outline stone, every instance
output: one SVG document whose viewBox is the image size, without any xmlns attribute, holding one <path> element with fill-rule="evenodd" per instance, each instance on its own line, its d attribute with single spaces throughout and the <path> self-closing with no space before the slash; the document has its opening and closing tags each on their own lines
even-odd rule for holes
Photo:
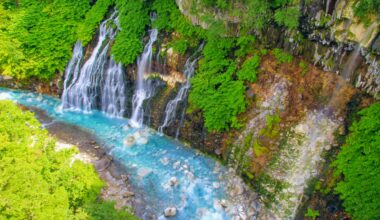
<svg viewBox="0 0 380 220">
<path fill-rule="evenodd" d="M 127 191 L 122 195 L 125 197 L 130 197 L 135 195 L 134 192 Z"/>
<path fill-rule="evenodd" d="M 220 188 L 220 184 L 218 182 L 214 182 L 213 184 L 213 188 L 218 189 L 216 188 Z"/>
<path fill-rule="evenodd" d="M 217 155 L 221 155 L 221 150 L 219 149 L 215 149 L 215 154 Z"/>
<path fill-rule="evenodd" d="M 127 138 L 125 138 L 124 142 L 124 146 L 128 147 L 132 147 L 130 146 L 134 145 L 135 141 L 135 137 L 133 136 L 127 136 Z"/>
<path fill-rule="evenodd" d="M 178 184 L 178 181 L 176 177 L 171 177 L 169 181 L 169 185 L 172 186 L 174 186 Z"/>
<path fill-rule="evenodd" d="M 169 207 L 165 209 L 164 212 L 164 216 L 167 217 L 172 217 L 176 215 L 177 209 L 174 207 Z"/>
<path fill-rule="evenodd" d="M 220 204 L 223 208 L 227 208 L 228 204 L 227 206 L 227 201 L 223 199 L 221 201 L 220 199 Z"/>
</svg>

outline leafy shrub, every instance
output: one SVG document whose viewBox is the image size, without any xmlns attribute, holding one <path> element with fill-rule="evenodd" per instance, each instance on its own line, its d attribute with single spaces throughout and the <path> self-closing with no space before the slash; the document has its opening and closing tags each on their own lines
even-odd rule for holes
<svg viewBox="0 0 380 220">
<path fill-rule="evenodd" d="M 270 22 L 272 18 L 273 14 L 271 7 L 270 2 L 266 0 L 257 0 L 253 1 L 249 1 L 247 5 L 247 12 L 243 17 L 243 28 L 248 30 L 250 29 L 261 30 L 267 26 Z"/>
<path fill-rule="evenodd" d="M 242 67 L 237 73 L 238 78 L 241 80 L 245 80 L 251 82 L 251 83 L 256 82 L 257 78 L 257 70 L 260 65 L 261 61 L 261 60 L 260 56 L 256 55 L 253 56 L 253 57 L 246 59 L 242 66 Z"/>
<path fill-rule="evenodd" d="M 119 21 L 121 30 L 116 37 L 115 41 L 112 47 L 112 54 L 114 55 L 115 61 L 120 62 L 126 65 L 134 63 L 139 55 L 140 55 L 143 49 L 142 37 L 144 36 L 146 27 L 149 23 L 148 8 L 144 1 L 138 0 L 130 0 L 126 1 L 122 0 L 116 0 L 116 7 L 119 12 Z"/>
<path fill-rule="evenodd" d="M 377 16 L 378 21 L 380 18 L 379 16 L 380 12 L 380 1 L 376 0 L 359 0 L 361 1 L 356 1 L 356 5 L 354 7 L 354 11 L 355 15 L 361 18 L 366 21 L 368 20 L 370 16 L 374 15 Z"/>
<path fill-rule="evenodd" d="M 279 9 L 275 11 L 274 18 L 277 24 L 282 25 L 290 29 L 293 29 L 298 27 L 299 23 L 300 12 L 298 6 L 293 6 L 295 7 L 287 7 Z"/>
<path fill-rule="evenodd" d="M 216 130 L 218 131 L 226 129 L 230 127 L 240 127 L 236 116 L 240 113 L 245 111 L 246 106 L 245 93 L 245 88 L 242 81 L 238 80 L 234 80 L 233 76 L 236 70 L 236 65 L 234 61 L 228 58 L 229 51 L 234 47 L 234 40 L 227 38 L 214 37 L 209 39 L 203 51 L 204 58 L 199 61 L 199 71 L 192 80 L 192 88 L 189 99 L 193 107 L 202 109 L 205 120 L 205 126 L 212 131 Z"/>
<path fill-rule="evenodd" d="M 238 57 L 243 57 L 247 55 L 252 52 L 254 47 L 253 46 L 256 40 L 254 36 L 250 35 L 243 35 L 238 38 L 237 39 L 236 45 L 240 48 L 235 51 L 235 55 Z"/>
<path fill-rule="evenodd" d="M 293 61 L 293 57 L 289 54 L 285 52 L 278 48 L 276 48 L 273 50 L 273 54 L 277 60 L 280 64 L 287 63 L 291 63 Z"/>
<path fill-rule="evenodd" d="M 342 175 L 343 179 L 337 185 L 335 190 L 343 201 L 343 205 L 346 211 L 355 219 L 377 219 L 380 215 L 380 192 L 379 187 L 380 175 L 380 123 L 380 104 L 376 103 L 358 113 L 361 117 L 359 121 L 353 123 L 350 128 L 350 132 L 346 142 L 333 165 L 336 167 L 336 175 Z"/>
<path fill-rule="evenodd" d="M 78 39 L 81 40 L 83 46 L 86 46 L 87 44 L 92 38 L 94 34 L 96 28 L 97 28 L 107 12 L 109 8 L 113 2 L 112 0 L 97 0 L 94 6 L 87 12 L 85 16 L 85 20 L 78 25 Z"/>
<path fill-rule="evenodd" d="M 175 40 L 171 42 L 170 46 L 172 46 L 175 52 L 179 53 L 180 54 L 185 54 L 187 50 L 189 45 L 188 46 L 188 42 L 184 39 L 177 39 L 179 40 Z"/>
<path fill-rule="evenodd" d="M 21 79 L 25 79 L 33 77 L 43 80 L 51 79 L 57 71 L 63 71 L 71 55 L 72 46 L 77 39 L 77 27 L 89 9 L 90 5 L 88 0 L 68 1 L 56 0 L 46 1 L 42 1 L 20 0 L 22 1 L 2 1 L 0 4 L 0 69 L 1 74 L 8 75 Z"/>
<path fill-rule="evenodd" d="M 302 71 L 301 72 L 301 76 L 304 77 L 307 73 L 309 71 L 309 67 L 307 63 L 305 61 L 301 61 L 299 64 L 299 68 L 300 67 Z"/>
<path fill-rule="evenodd" d="M 92 166 L 77 160 L 72 161 L 73 154 L 77 153 L 77 149 L 55 150 L 55 140 L 49 137 L 47 132 L 34 117 L 31 112 L 22 112 L 16 105 L 9 101 L 0 101 L 0 154 L 0 219 L 101 219 L 95 216 L 130 216 L 125 219 L 136 219 L 124 211 L 118 212 L 106 202 L 96 201 L 104 184 L 97 176 Z"/>
</svg>

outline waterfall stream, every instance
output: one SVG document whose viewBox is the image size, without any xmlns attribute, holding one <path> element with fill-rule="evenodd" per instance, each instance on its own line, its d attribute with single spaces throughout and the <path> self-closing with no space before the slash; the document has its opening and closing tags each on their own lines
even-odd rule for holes
<svg viewBox="0 0 380 220">
<path fill-rule="evenodd" d="M 80 110 L 87 112 L 96 109 L 100 109 L 110 115 L 120 117 L 124 115 L 125 109 L 125 87 L 124 73 L 120 64 L 116 64 L 112 57 L 108 58 L 108 53 L 110 48 L 111 42 L 114 38 L 117 32 L 112 26 L 108 24 L 111 20 L 117 25 L 118 23 L 115 11 L 111 16 L 100 24 L 97 43 L 89 59 L 81 66 L 83 58 L 83 49 L 81 43 L 77 42 L 74 48 L 73 56 L 66 69 L 65 75 L 64 90 L 62 96 L 63 109 Z"/>
<path fill-rule="evenodd" d="M 114 159 L 124 167 L 130 175 L 129 181 L 132 186 L 136 197 L 139 202 L 137 206 L 139 217 L 143 219 L 166 219 L 162 212 L 168 207 L 176 207 L 178 213 L 170 219 L 177 220 L 187 219 L 192 220 L 206 219 L 220 220 L 235 219 L 249 214 L 254 220 L 259 211 L 260 206 L 256 195 L 245 186 L 242 180 L 217 161 L 179 143 L 157 134 L 156 132 L 146 127 L 142 129 L 131 128 L 127 126 L 129 122 L 127 118 L 112 118 L 99 111 L 94 110 L 86 114 L 80 112 L 64 111 L 60 108 L 61 104 L 59 100 L 51 97 L 30 92 L 17 91 L 0 88 L 0 99 L 9 99 L 23 105 L 43 110 L 53 121 L 59 121 L 75 125 L 85 129 L 95 135 L 100 143 Z M 135 136 L 138 140 L 133 144 L 126 147 L 123 140 L 129 135 Z M 145 135 L 146 141 L 140 142 L 141 135 Z"/>
<path fill-rule="evenodd" d="M 163 129 L 168 126 L 174 121 L 176 117 L 179 104 L 185 102 L 187 99 L 189 90 L 191 86 L 190 80 L 194 74 L 196 64 L 199 59 L 197 56 L 196 58 L 196 56 L 203 47 L 203 43 L 193 56 L 189 57 L 186 62 L 184 68 L 184 73 L 186 77 L 186 81 L 180 88 L 175 98 L 169 101 L 165 109 L 165 116 L 164 120 L 162 124 L 159 128 L 158 131 L 163 134 Z M 180 123 L 177 128 L 176 137 L 178 134 L 178 130 L 180 129 L 181 123 Z M 181 115 L 182 116 L 184 111 L 186 110 L 183 107 L 183 111 Z"/>
<path fill-rule="evenodd" d="M 130 122 L 131 126 L 136 127 L 141 127 L 143 123 L 144 117 L 144 109 L 143 105 L 145 100 L 149 99 L 153 93 L 153 88 L 149 85 L 152 85 L 144 80 L 144 75 L 151 73 L 152 49 L 153 43 L 156 41 L 158 33 L 158 29 L 152 29 L 150 31 L 150 35 L 149 42 L 145 46 L 142 54 L 138 61 L 138 67 L 135 92 L 132 99 L 132 114 Z"/>
</svg>

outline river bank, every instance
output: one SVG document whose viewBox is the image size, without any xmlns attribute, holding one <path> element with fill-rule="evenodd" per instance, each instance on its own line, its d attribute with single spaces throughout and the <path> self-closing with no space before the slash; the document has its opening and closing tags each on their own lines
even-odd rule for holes
<svg viewBox="0 0 380 220">
<path fill-rule="evenodd" d="M 129 175 L 123 166 L 112 158 L 104 149 L 101 144 L 96 138 L 96 137 L 89 132 L 77 126 L 58 121 L 56 121 L 47 115 L 44 111 L 37 108 L 23 106 L 19 106 L 24 110 L 32 111 L 43 126 L 48 130 L 49 134 L 58 140 L 57 144 L 57 148 L 72 147 L 76 146 L 79 150 L 80 154 L 76 155 L 75 159 L 83 160 L 85 162 L 92 163 L 99 176 L 106 184 L 102 191 L 101 196 L 103 200 L 115 202 L 115 208 L 119 210 L 126 209 L 132 212 L 135 211 L 143 211 L 137 208 L 141 202 L 136 195 L 128 181 Z"/>
</svg>

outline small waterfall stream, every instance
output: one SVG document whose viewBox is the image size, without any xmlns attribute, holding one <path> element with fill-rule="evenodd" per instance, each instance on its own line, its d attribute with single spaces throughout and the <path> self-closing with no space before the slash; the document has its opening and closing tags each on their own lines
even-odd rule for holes
<svg viewBox="0 0 380 220">
<path fill-rule="evenodd" d="M 174 121 L 176 117 L 179 104 L 185 102 L 187 99 L 189 90 L 191 86 L 190 80 L 194 74 L 195 70 L 195 67 L 199 59 L 200 58 L 195 56 L 202 50 L 203 46 L 203 44 L 202 44 L 193 56 L 189 57 L 186 62 L 184 68 L 184 73 L 186 77 L 186 81 L 180 88 L 175 98 L 169 101 L 165 109 L 165 116 L 164 120 L 162 124 L 158 129 L 159 133 L 163 133 L 163 129 L 168 126 Z M 181 123 L 180 123 L 177 128 L 177 135 L 175 136 L 178 136 L 178 131 L 181 127 Z M 184 113 L 185 109 L 184 107 L 181 115 L 185 114 Z"/>
<path fill-rule="evenodd" d="M 149 99 L 153 95 L 153 90 L 150 83 L 147 83 L 144 79 L 144 75 L 151 73 L 152 49 L 153 43 L 156 41 L 158 33 L 157 29 L 150 30 L 150 35 L 149 42 L 145 45 L 143 53 L 138 61 L 138 67 L 135 92 L 132 99 L 132 114 L 130 122 L 131 126 L 136 127 L 141 127 L 143 123 L 144 117 L 144 110 L 143 105 L 145 100 Z"/>
<path fill-rule="evenodd" d="M 100 24 L 98 40 L 96 45 L 89 59 L 81 66 L 83 58 L 83 49 L 81 43 L 77 42 L 74 48 L 73 57 L 66 69 L 65 75 L 64 90 L 62 96 L 63 109 L 80 110 L 88 112 L 95 109 L 100 109 L 110 115 L 120 117 L 124 115 L 125 109 L 125 84 L 124 75 L 121 64 L 116 64 L 112 57 L 108 59 L 108 54 L 111 43 L 118 31 L 114 29 L 108 24 L 111 20 L 117 25 L 118 23 L 115 11 L 111 16 Z"/>
</svg>

